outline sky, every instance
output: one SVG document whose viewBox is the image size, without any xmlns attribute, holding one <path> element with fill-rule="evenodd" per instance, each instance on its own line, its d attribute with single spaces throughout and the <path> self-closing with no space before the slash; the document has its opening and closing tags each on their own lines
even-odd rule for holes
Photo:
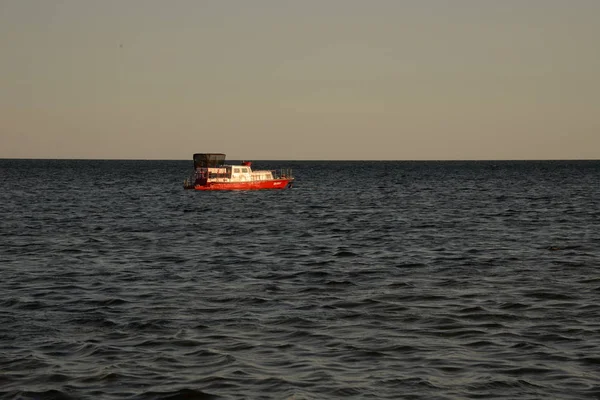
<svg viewBox="0 0 600 400">
<path fill-rule="evenodd" d="M 73 0 L 0 0 L 0 158 L 151 159 L 185 160 L 200 152 L 223 152 L 230 159 L 281 160 L 447 160 L 600 159 L 600 0 Z"/>
</svg>

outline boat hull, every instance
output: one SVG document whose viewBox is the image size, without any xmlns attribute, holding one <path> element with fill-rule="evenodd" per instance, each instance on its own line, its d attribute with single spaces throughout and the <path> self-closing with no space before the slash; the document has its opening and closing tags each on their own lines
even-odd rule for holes
<svg viewBox="0 0 600 400">
<path fill-rule="evenodd" d="M 273 179 L 273 180 L 242 182 L 207 182 L 206 184 L 196 185 L 187 188 L 202 191 L 225 190 L 282 190 L 291 187 L 293 180 L 291 179 Z"/>
</svg>

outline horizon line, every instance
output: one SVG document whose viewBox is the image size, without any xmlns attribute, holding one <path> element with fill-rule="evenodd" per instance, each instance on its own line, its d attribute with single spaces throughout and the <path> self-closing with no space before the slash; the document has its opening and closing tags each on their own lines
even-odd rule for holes
<svg viewBox="0 0 600 400">
<path fill-rule="evenodd" d="M 313 161 L 318 162 L 322 161 L 333 162 L 362 162 L 366 161 L 375 162 L 381 161 L 382 162 L 464 162 L 468 161 L 477 162 L 499 162 L 532 161 L 600 161 L 600 158 L 557 158 L 521 159 L 439 159 L 348 159 L 264 159 L 232 158 L 228 160 L 237 161 L 296 161 L 309 162 Z M 45 158 L 13 157 L 0 157 L 0 160 L 27 160 L 50 161 L 194 161 L 190 159 L 169 159 L 147 158 Z"/>
</svg>

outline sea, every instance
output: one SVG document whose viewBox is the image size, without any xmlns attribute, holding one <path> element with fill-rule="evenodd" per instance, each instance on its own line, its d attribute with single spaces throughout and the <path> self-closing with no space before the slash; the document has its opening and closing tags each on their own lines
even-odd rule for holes
<svg viewBox="0 0 600 400">
<path fill-rule="evenodd" d="M 292 168 L 296 179 L 292 189 L 273 191 L 197 192 L 183 189 L 183 181 L 192 170 L 192 161 L 120 160 L 37 160 L 1 159 L 0 164 L 0 399 L 39 400 L 87 399 L 168 400 L 199 399 L 600 399 L 600 161 L 255 161 L 252 167 L 260 169 Z"/>
</svg>

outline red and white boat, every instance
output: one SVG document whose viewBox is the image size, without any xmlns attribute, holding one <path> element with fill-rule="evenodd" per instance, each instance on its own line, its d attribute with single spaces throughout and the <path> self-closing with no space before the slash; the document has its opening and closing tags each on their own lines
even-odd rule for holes
<svg viewBox="0 0 600 400">
<path fill-rule="evenodd" d="M 240 165 L 225 165 L 225 154 L 221 153 L 198 153 L 193 155 L 194 165 L 194 170 L 191 176 L 184 181 L 184 189 L 203 190 L 249 190 L 282 189 L 290 188 L 294 180 L 291 169 L 283 169 L 275 171 L 269 170 L 259 170 L 253 171 L 250 162 L 244 162 Z"/>
</svg>

